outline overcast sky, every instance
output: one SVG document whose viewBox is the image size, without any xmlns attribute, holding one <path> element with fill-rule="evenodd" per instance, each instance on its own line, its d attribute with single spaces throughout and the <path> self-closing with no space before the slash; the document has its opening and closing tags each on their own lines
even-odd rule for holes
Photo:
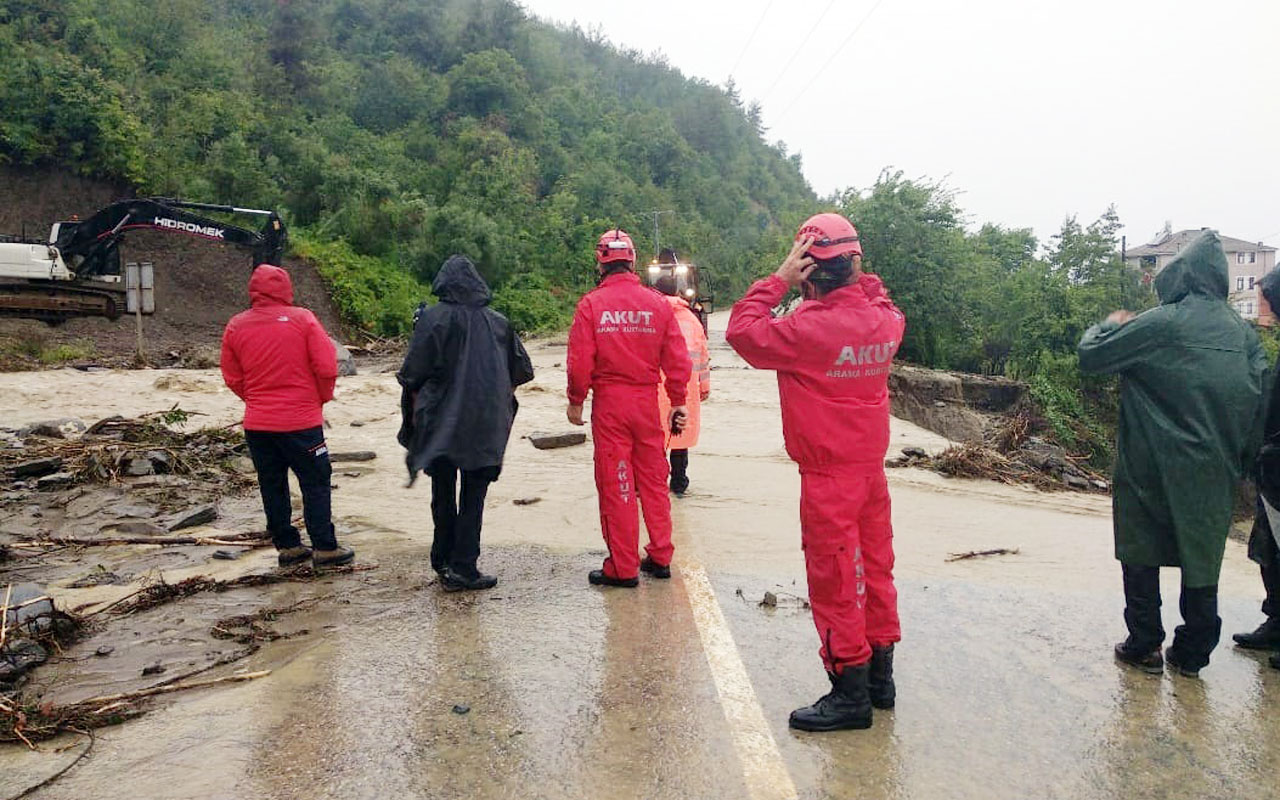
<svg viewBox="0 0 1280 800">
<path fill-rule="evenodd" d="M 900 168 L 907 176 L 946 179 L 974 226 L 989 221 L 1008 227 L 1032 227 L 1044 242 L 1070 213 L 1086 224 L 1115 202 L 1131 246 L 1145 242 L 1169 220 L 1175 229 L 1216 227 L 1225 235 L 1280 244 L 1280 0 L 735 0 L 521 0 L 536 17 L 588 27 L 599 24 L 611 42 L 647 52 L 660 51 L 684 74 L 723 84 L 731 73 L 745 102 L 761 101 L 770 141 L 780 139 L 803 156 L 804 174 L 818 193 L 871 185 L 884 167 Z"/>
</svg>

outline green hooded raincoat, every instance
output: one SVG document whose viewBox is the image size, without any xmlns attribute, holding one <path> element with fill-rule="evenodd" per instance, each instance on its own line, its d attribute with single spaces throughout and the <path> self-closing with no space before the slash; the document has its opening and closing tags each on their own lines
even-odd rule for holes
<svg viewBox="0 0 1280 800">
<path fill-rule="evenodd" d="M 1113 516 L 1117 560 L 1135 566 L 1181 566 L 1183 585 L 1191 588 L 1217 585 L 1238 482 L 1252 464 L 1260 440 L 1264 398 L 1265 356 L 1255 331 L 1227 305 L 1229 275 L 1226 256 L 1216 232 L 1206 230 L 1161 271 L 1154 283 L 1162 304 L 1121 325 L 1107 321 L 1088 329 L 1077 348 L 1082 371 L 1121 375 L 1121 401 L 1113 491 Z"/>
</svg>

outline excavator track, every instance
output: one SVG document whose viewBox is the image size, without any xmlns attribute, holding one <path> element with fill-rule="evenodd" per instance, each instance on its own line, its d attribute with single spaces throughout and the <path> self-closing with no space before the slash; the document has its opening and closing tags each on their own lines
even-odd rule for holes
<svg viewBox="0 0 1280 800">
<path fill-rule="evenodd" d="M 101 289 L 54 283 L 14 282 L 0 282 L 0 317 L 36 319 L 55 325 L 77 317 L 104 317 L 111 320 L 117 319 L 122 313 L 124 304 L 124 293 Z"/>
</svg>

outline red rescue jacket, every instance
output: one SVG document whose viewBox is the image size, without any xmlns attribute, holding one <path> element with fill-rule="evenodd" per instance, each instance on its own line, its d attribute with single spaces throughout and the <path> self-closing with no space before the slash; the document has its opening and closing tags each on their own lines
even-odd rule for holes
<svg viewBox="0 0 1280 800">
<path fill-rule="evenodd" d="M 570 332 L 567 358 L 568 396 L 570 404 L 581 405 L 592 387 L 600 385 L 657 386 L 661 372 L 666 393 L 673 406 L 684 405 L 692 366 L 680 327 L 665 296 L 640 284 L 638 276 L 632 272 L 620 272 L 607 276 L 597 288 L 586 294 L 579 302 Z"/>
<path fill-rule="evenodd" d="M 755 283 L 733 308 L 726 336 L 728 343 L 753 367 L 777 371 L 785 442 L 788 454 L 803 470 L 834 466 L 882 470 L 889 443 L 890 400 L 887 383 L 893 359 L 905 329 L 905 318 L 889 299 L 878 276 L 865 273 L 854 283 L 831 292 L 820 299 L 805 301 L 791 314 L 774 319 L 772 311 L 788 291 L 785 283 L 774 275 Z"/>
<path fill-rule="evenodd" d="M 249 282 L 251 308 L 233 317 L 226 326 L 222 340 L 221 369 L 226 385 L 245 401 L 244 429 L 275 432 L 299 431 L 323 425 L 322 405 L 333 398 L 337 374 L 336 349 L 321 324 L 309 310 L 293 306 L 293 290 L 289 274 L 279 267 L 261 265 L 254 270 Z"/>
</svg>

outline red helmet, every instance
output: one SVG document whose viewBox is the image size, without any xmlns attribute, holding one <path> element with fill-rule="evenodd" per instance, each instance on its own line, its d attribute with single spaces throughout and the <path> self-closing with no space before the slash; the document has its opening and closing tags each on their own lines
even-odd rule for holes
<svg viewBox="0 0 1280 800">
<path fill-rule="evenodd" d="M 636 258 L 636 251 L 632 240 L 627 233 L 619 229 L 613 229 L 604 233 L 598 241 L 596 248 L 596 258 L 598 263 L 603 264 L 621 261 L 634 262 Z"/>
<path fill-rule="evenodd" d="M 834 213 L 821 213 L 811 217 L 802 224 L 796 235 L 796 241 L 812 236 L 815 240 L 806 253 L 817 259 L 826 260 L 847 254 L 862 255 L 862 250 L 857 230 L 844 216 Z"/>
</svg>

